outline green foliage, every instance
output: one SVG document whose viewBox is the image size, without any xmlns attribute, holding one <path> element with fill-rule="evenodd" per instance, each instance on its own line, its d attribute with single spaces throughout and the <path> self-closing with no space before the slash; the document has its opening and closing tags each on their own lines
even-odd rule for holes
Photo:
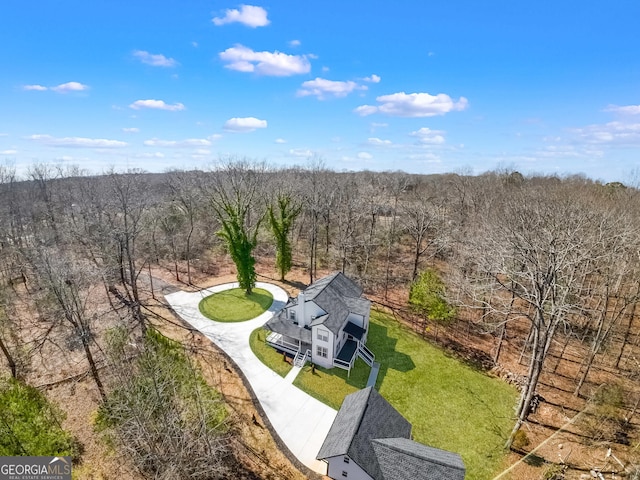
<svg viewBox="0 0 640 480">
<path fill-rule="evenodd" d="M 548 467 L 547 467 L 543 475 L 543 480 L 561 480 L 565 479 L 565 473 L 567 468 L 566 465 L 552 464 Z"/>
<path fill-rule="evenodd" d="M 157 475 L 161 472 L 174 478 L 196 478 L 214 467 L 220 469 L 227 454 L 226 447 L 229 428 L 226 409 L 220 395 L 208 386 L 199 371 L 192 364 L 180 345 L 149 329 L 146 336 L 143 350 L 132 363 L 123 360 L 121 356 L 123 345 L 119 334 L 109 335 L 111 356 L 117 363 L 114 369 L 119 378 L 119 386 L 108 395 L 107 400 L 100 406 L 95 422 L 96 430 L 105 434 L 107 440 L 128 452 L 139 469 L 146 474 Z M 200 478 L 218 478 L 206 475 Z"/>
<path fill-rule="evenodd" d="M 445 298 L 445 286 L 435 270 L 431 269 L 427 269 L 420 274 L 410 287 L 409 302 L 414 311 L 425 316 L 430 320 L 436 321 L 444 323 L 451 321 L 454 317 L 456 312 L 454 307 L 449 304 Z"/>
<path fill-rule="evenodd" d="M 523 450 L 531 443 L 525 431 L 521 429 L 515 433 L 512 445 L 516 450 Z"/>
<path fill-rule="evenodd" d="M 220 322 L 239 322 L 249 320 L 258 316 L 267 310 L 273 302 L 273 297 L 271 293 L 266 290 L 258 288 L 252 290 L 251 294 L 246 294 L 244 290 L 240 288 L 236 288 L 216 293 L 205 298 L 200 302 L 199 307 L 201 313 L 209 319 Z"/>
<path fill-rule="evenodd" d="M 281 281 L 284 281 L 286 274 L 290 271 L 292 264 L 292 250 L 289 236 L 294 222 L 301 210 L 301 205 L 294 205 L 290 196 L 282 194 L 277 197 L 277 210 L 272 204 L 268 209 L 268 216 L 270 227 L 276 241 L 276 265 Z"/>
<path fill-rule="evenodd" d="M 5 456 L 75 456 L 77 452 L 77 445 L 71 435 L 62 429 L 61 423 L 64 418 L 63 412 L 49 402 L 44 395 L 34 388 L 14 379 L 0 379 L 0 455 Z"/>
<path fill-rule="evenodd" d="M 230 204 L 226 204 L 219 212 L 218 216 L 222 227 L 216 234 L 225 241 L 230 255 L 237 269 L 237 276 L 240 287 L 250 294 L 256 282 L 255 259 L 252 254 L 254 249 L 257 244 L 257 239 L 258 225 L 250 232 L 245 226 L 247 211 Z"/>
</svg>

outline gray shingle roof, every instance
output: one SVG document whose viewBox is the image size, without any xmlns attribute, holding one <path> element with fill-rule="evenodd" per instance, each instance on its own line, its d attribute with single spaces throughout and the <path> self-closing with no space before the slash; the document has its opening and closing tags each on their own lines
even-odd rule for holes
<svg viewBox="0 0 640 480">
<path fill-rule="evenodd" d="M 411 424 L 396 410 L 372 387 L 367 387 L 346 397 L 317 456 L 320 460 L 347 455 L 371 476 L 375 480 L 425 480 L 429 479 L 448 480 L 464 480 L 465 467 L 459 455 L 420 444 L 411 440 Z"/>
<path fill-rule="evenodd" d="M 322 324 L 335 334 L 338 334 L 340 330 L 345 323 L 350 313 L 355 313 L 364 316 L 369 312 L 370 306 L 370 301 L 361 297 L 363 291 L 361 287 L 340 272 L 327 276 L 315 282 L 304 290 L 304 295 L 305 301 L 312 300 L 329 315 L 316 320 L 312 325 Z"/>
<path fill-rule="evenodd" d="M 274 315 L 270 320 L 265 323 L 264 328 L 284 335 L 296 339 L 300 340 L 305 343 L 312 344 L 312 333 L 310 329 L 304 328 L 294 324 L 286 315 L 286 310 L 282 310 Z"/>
<path fill-rule="evenodd" d="M 317 459 L 325 459 L 336 456 L 347 455 L 369 474 L 373 479 L 383 479 L 376 455 L 371 440 L 378 438 L 410 437 L 411 429 L 411 424 L 398 412 L 376 391 L 371 386 L 346 397 L 318 454 Z"/>
<path fill-rule="evenodd" d="M 387 439 L 376 439 L 371 442 L 382 474 L 381 480 L 428 480 L 432 479 L 445 480 L 464 480 L 465 474 L 465 467 L 461 457 L 457 454 L 427 446 L 405 438 L 391 438 Z"/>
</svg>

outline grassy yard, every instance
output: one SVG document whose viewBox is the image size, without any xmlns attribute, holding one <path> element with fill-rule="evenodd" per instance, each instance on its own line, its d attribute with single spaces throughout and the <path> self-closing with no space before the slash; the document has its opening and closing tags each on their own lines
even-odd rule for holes
<svg viewBox="0 0 640 480">
<path fill-rule="evenodd" d="M 270 307 L 273 301 L 273 295 L 264 289 L 255 288 L 250 295 L 246 295 L 244 289 L 239 288 L 235 288 L 210 295 L 202 300 L 199 305 L 200 312 L 209 319 L 220 322 L 239 322 L 252 319 L 264 312 Z"/>
<path fill-rule="evenodd" d="M 252 332 L 250 336 L 250 347 L 252 351 L 262 362 L 281 376 L 285 377 L 292 367 L 289 363 L 283 361 L 283 355 L 279 353 L 273 348 L 266 344 L 265 340 L 267 333 L 261 326 Z"/>
<path fill-rule="evenodd" d="M 467 480 L 483 480 L 491 477 L 499 470 L 504 458 L 503 444 L 512 424 L 512 416 L 517 394 L 516 390 L 501 381 L 490 377 L 445 354 L 442 350 L 430 344 L 385 314 L 372 311 L 370 329 L 367 344 L 381 364 L 376 387 L 385 398 L 412 423 L 414 439 L 425 444 L 459 453 L 467 466 Z M 317 367 L 314 375 L 308 365 L 293 383 L 297 386 L 332 407 L 339 408 L 344 396 L 365 386 L 370 368 L 358 359 L 349 379 L 343 370 L 335 368 L 329 371 Z"/>
</svg>

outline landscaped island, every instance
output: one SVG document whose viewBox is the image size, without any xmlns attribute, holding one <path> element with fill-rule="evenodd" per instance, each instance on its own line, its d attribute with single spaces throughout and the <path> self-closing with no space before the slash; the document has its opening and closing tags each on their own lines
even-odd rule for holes
<svg viewBox="0 0 640 480">
<path fill-rule="evenodd" d="M 199 304 L 200 312 L 209 319 L 219 322 L 239 322 L 249 320 L 258 316 L 267 310 L 273 302 L 273 297 L 271 293 L 266 290 L 258 288 L 254 288 L 251 294 L 247 295 L 244 289 L 240 288 L 236 288 L 212 294 L 204 299 Z"/>
</svg>

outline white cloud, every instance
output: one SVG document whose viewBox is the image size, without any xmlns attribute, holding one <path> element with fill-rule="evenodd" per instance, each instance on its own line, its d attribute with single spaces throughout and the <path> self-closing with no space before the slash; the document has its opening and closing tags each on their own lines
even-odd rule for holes
<svg viewBox="0 0 640 480">
<path fill-rule="evenodd" d="M 161 159 L 166 158 L 164 154 L 160 152 L 146 152 L 144 153 L 139 153 L 134 155 L 135 158 L 148 159 Z"/>
<path fill-rule="evenodd" d="M 17 153 L 17 150 L 13 149 L 7 149 L 9 150 L 4 150 L 0 151 L 0 155 L 13 155 Z"/>
<path fill-rule="evenodd" d="M 168 104 L 161 100 L 149 99 L 147 100 L 138 100 L 129 105 L 130 108 L 137 110 L 144 108 L 152 109 L 156 109 L 170 111 L 180 111 L 185 110 L 185 106 L 182 103 Z"/>
<path fill-rule="evenodd" d="M 32 85 L 25 85 L 21 88 L 26 91 L 44 91 L 48 90 L 48 88 L 44 86 L 36 84 Z"/>
<path fill-rule="evenodd" d="M 624 106 L 610 105 L 604 111 L 612 112 L 620 114 L 629 115 L 636 115 L 640 114 L 640 105 L 628 105 Z"/>
<path fill-rule="evenodd" d="M 301 41 L 296 39 L 289 41 L 289 45 L 292 47 L 297 47 L 301 45 Z"/>
<path fill-rule="evenodd" d="M 369 160 L 373 158 L 373 157 L 370 153 L 366 152 L 359 152 L 357 155 L 358 159 L 363 160 Z"/>
<path fill-rule="evenodd" d="M 226 121 L 223 127 L 225 131 L 240 133 L 244 133 L 251 132 L 257 129 L 267 128 L 267 121 L 263 120 L 253 117 L 247 117 L 241 118 L 235 117 Z"/>
<path fill-rule="evenodd" d="M 133 50 L 133 56 L 139 59 L 142 63 L 153 66 L 164 67 L 173 67 L 177 66 L 178 62 L 172 58 L 168 58 L 161 54 L 152 54 L 146 51 L 138 50 Z"/>
<path fill-rule="evenodd" d="M 194 48 L 198 48 L 199 45 L 198 42 L 194 41 L 192 41 L 191 44 Z"/>
<path fill-rule="evenodd" d="M 49 146 L 56 147 L 89 148 L 117 148 L 126 147 L 128 144 L 122 141 L 106 139 L 99 139 L 80 137 L 67 137 L 57 138 L 50 135 L 42 134 L 36 134 L 24 138 Z"/>
<path fill-rule="evenodd" d="M 607 144 L 630 145 L 640 145 L 640 123 L 628 123 L 615 121 L 604 124 L 595 124 L 580 128 L 570 129 L 570 132 L 576 134 L 579 140 L 591 144 Z"/>
<path fill-rule="evenodd" d="M 379 110 L 375 106 L 363 105 L 358 107 L 353 111 L 356 113 L 360 115 L 361 116 L 367 116 L 375 113 Z"/>
<path fill-rule="evenodd" d="M 308 149 L 290 149 L 289 151 L 289 155 L 296 157 L 305 158 L 314 156 L 314 152 Z"/>
<path fill-rule="evenodd" d="M 372 138 L 368 138 L 367 143 L 374 146 L 389 146 L 393 143 L 389 140 L 385 140 L 375 137 L 370 137 Z"/>
<path fill-rule="evenodd" d="M 146 146 L 155 147 L 177 148 L 194 147 L 205 147 L 211 145 L 211 141 L 207 139 L 187 139 L 178 141 L 172 140 L 164 140 L 153 138 L 154 139 L 147 140 L 142 143 Z"/>
<path fill-rule="evenodd" d="M 270 52 L 265 51 L 257 52 L 242 45 L 238 44 L 227 49 L 219 54 L 221 61 L 228 63 L 224 66 L 229 69 L 244 72 L 254 72 L 261 75 L 276 76 L 288 76 L 299 74 L 308 73 L 311 67 L 308 59 L 306 55 L 289 55 L 278 51 Z"/>
<path fill-rule="evenodd" d="M 444 136 L 445 132 L 440 130 L 432 130 L 426 127 L 423 127 L 416 131 L 411 132 L 410 136 L 416 137 L 420 143 L 433 145 L 442 144 L 446 142 Z"/>
<path fill-rule="evenodd" d="M 381 77 L 375 74 L 372 74 L 371 76 L 363 78 L 363 81 L 373 83 L 378 83 L 381 81 Z"/>
<path fill-rule="evenodd" d="M 226 24 L 238 22 L 250 27 L 254 28 L 268 25 L 270 22 L 267 17 L 267 11 L 263 8 L 258 6 L 244 5 L 240 5 L 240 9 L 226 9 L 224 17 L 213 17 L 212 22 L 217 26 L 221 26 Z"/>
<path fill-rule="evenodd" d="M 139 128 L 133 127 L 131 128 L 122 128 L 122 131 L 125 133 L 139 133 Z"/>
<path fill-rule="evenodd" d="M 281 138 L 276 138 L 274 142 L 278 144 L 284 144 L 288 142 L 285 139 Z"/>
<path fill-rule="evenodd" d="M 90 88 L 86 85 L 78 82 L 73 81 L 49 88 L 58 93 L 64 93 L 84 91 Z"/>
<path fill-rule="evenodd" d="M 207 155 L 211 154 L 211 150 L 207 149 L 196 149 L 193 153 L 197 155 Z"/>
<path fill-rule="evenodd" d="M 462 97 L 456 102 L 449 95 L 443 94 L 431 95 L 427 93 L 417 93 L 407 94 L 403 92 L 380 96 L 375 99 L 381 104 L 377 106 L 364 105 L 357 107 L 354 111 L 359 115 L 364 116 L 376 113 L 382 113 L 391 116 L 418 118 L 416 117 L 427 117 L 439 115 L 443 115 L 451 111 L 459 111 L 464 110 L 468 104 L 467 98 Z"/>
<path fill-rule="evenodd" d="M 316 79 L 304 82 L 301 87 L 297 92 L 297 96 L 308 96 L 312 95 L 321 100 L 328 96 L 339 97 L 343 97 L 355 90 L 365 90 L 368 88 L 351 81 L 333 81 L 321 78 L 316 78 Z"/>
</svg>

